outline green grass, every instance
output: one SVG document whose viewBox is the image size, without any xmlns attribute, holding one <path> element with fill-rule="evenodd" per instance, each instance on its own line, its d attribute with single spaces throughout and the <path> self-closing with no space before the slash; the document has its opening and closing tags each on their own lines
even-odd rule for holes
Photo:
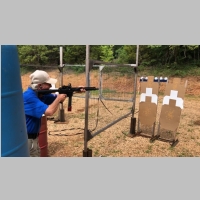
<svg viewBox="0 0 200 200">
<path fill-rule="evenodd" d="M 200 67 L 196 66 L 188 65 L 179 65 L 163 66 L 163 65 L 161 66 L 148 67 L 140 66 L 138 68 L 138 72 L 139 76 L 147 75 L 150 76 L 158 76 L 175 77 L 179 77 L 183 78 L 189 76 L 200 76 Z"/>
<path fill-rule="evenodd" d="M 110 90 L 109 88 L 105 88 L 103 91 L 103 93 L 116 93 L 116 90 Z"/>
<path fill-rule="evenodd" d="M 174 147 L 170 146 L 168 149 L 168 150 L 173 151 L 174 151 Z"/>
<path fill-rule="evenodd" d="M 152 145 L 148 145 L 147 150 L 146 149 L 145 153 L 151 153 L 152 152 L 152 148 L 153 146 Z"/>
<path fill-rule="evenodd" d="M 190 153 L 188 149 L 183 148 L 181 153 L 180 153 L 176 156 L 181 157 L 193 157 L 192 153 Z"/>
<path fill-rule="evenodd" d="M 31 67 L 27 66 L 22 66 L 24 67 L 20 67 L 20 71 L 21 75 L 24 75 L 28 73 L 34 71 L 32 70 L 36 70 Z"/>
<path fill-rule="evenodd" d="M 197 145 L 200 146 L 200 142 L 196 142 Z"/>
<path fill-rule="evenodd" d="M 73 73 L 77 74 L 85 73 L 85 67 L 83 66 L 65 66 L 63 70 L 64 73 L 67 73 L 69 70 L 75 72 Z"/>
<path fill-rule="evenodd" d="M 98 156 L 99 154 L 99 150 L 98 149 L 94 151 L 94 156 Z"/>
<path fill-rule="evenodd" d="M 164 65 L 150 66 L 152 67 L 140 65 L 138 67 L 138 75 L 141 76 L 147 75 L 150 76 L 158 76 L 175 77 L 179 77 L 183 78 L 189 76 L 200 76 L 200 67 L 196 65 L 189 65 Z M 106 67 L 103 71 L 105 73 L 118 72 L 118 76 L 126 76 L 131 77 L 133 73 L 131 69 L 130 71 L 130 67 L 118 67 L 114 68 L 110 67 Z M 75 66 L 65 66 L 63 69 L 63 73 L 67 73 L 69 70 L 76 74 L 86 73 L 85 72 L 85 67 Z M 36 67 L 31 67 L 27 65 L 27 66 L 20 67 L 21 75 L 23 75 L 34 70 L 36 70 Z M 98 68 L 94 68 L 91 70 L 98 70 Z M 39 68 L 42 69 L 42 67 Z M 117 78 L 116 75 L 115 78 Z"/>
</svg>

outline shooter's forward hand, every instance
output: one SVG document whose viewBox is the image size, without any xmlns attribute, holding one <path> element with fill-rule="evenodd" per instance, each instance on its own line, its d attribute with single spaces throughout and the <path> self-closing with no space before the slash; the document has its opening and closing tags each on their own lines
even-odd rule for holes
<svg viewBox="0 0 200 200">
<path fill-rule="evenodd" d="M 81 93 L 86 91 L 84 88 L 84 86 L 78 86 L 81 88 L 79 92 L 78 90 L 77 93 Z"/>
</svg>

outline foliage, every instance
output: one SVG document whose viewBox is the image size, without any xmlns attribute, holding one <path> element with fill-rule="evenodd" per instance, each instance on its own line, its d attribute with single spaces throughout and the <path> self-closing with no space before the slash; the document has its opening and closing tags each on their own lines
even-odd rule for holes
<svg viewBox="0 0 200 200">
<path fill-rule="evenodd" d="M 116 60 L 117 63 L 126 64 L 126 63 L 131 64 L 137 63 L 136 62 L 136 50 L 137 46 L 135 45 L 126 45 L 122 46 L 118 49 L 116 51 L 116 55 L 118 56 Z"/>
<path fill-rule="evenodd" d="M 139 66 L 139 72 L 145 71 L 151 74 L 157 75 L 164 74 L 174 76 L 198 75 L 200 67 L 200 45 L 139 45 L 139 58 L 138 62 Z M 35 65 L 60 65 L 60 58 L 59 45 L 18 45 L 18 50 L 19 54 L 20 64 Z M 137 45 L 90 45 L 90 59 L 99 60 L 121 64 L 136 64 L 136 55 Z M 68 64 L 76 65 L 85 64 L 86 46 L 84 45 L 63 45 L 63 63 Z M 70 68 L 78 73 L 84 72 L 83 67 L 74 66 Z M 115 69 L 122 74 L 129 73 L 128 69 L 125 68 Z"/>
<path fill-rule="evenodd" d="M 63 71 L 64 73 L 67 72 L 68 74 L 68 71 L 72 71 L 76 73 L 77 74 L 84 73 L 85 71 L 85 67 L 81 66 L 75 66 L 77 65 L 73 66 L 65 66 Z"/>
<path fill-rule="evenodd" d="M 64 63 L 71 64 L 84 64 L 85 62 L 86 49 L 85 45 L 66 45 L 64 49 L 64 55 L 63 57 Z"/>
<path fill-rule="evenodd" d="M 101 53 L 100 57 L 102 61 L 108 62 L 112 62 L 114 58 L 113 53 L 113 45 L 101 45 L 100 47 Z"/>
<path fill-rule="evenodd" d="M 31 68 L 27 66 L 24 66 L 20 68 L 20 74 L 23 75 L 29 72 L 29 71 L 33 71 L 32 68 Z"/>
<path fill-rule="evenodd" d="M 44 45 L 24 45 L 22 46 L 18 46 L 19 59 L 21 64 L 26 64 L 30 63 L 35 64 L 41 64 L 46 63 L 46 62 L 48 59 L 48 48 Z"/>
<path fill-rule="evenodd" d="M 100 55 L 101 57 L 101 46 L 99 45 L 90 45 L 90 59 L 95 60 L 100 60 L 101 59 Z"/>
</svg>

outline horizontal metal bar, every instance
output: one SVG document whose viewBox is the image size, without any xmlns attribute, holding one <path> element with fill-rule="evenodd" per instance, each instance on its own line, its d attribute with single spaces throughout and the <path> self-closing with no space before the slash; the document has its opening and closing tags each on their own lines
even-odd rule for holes
<svg viewBox="0 0 200 200">
<path fill-rule="evenodd" d="M 65 66 L 76 66 L 85 67 L 85 65 L 81 65 L 77 64 L 78 65 L 74 64 L 72 65 L 70 64 L 65 64 Z M 92 66 L 98 67 L 101 65 L 94 65 Z"/>
<path fill-rule="evenodd" d="M 91 133 L 92 137 L 93 137 L 97 135 L 110 127 L 123 119 L 127 117 L 131 114 L 132 114 L 132 111 L 130 111 L 130 112 L 119 118 L 106 126 L 98 131 L 92 134 Z"/>
<path fill-rule="evenodd" d="M 28 64 L 20 64 L 20 67 L 37 67 L 52 68 L 57 68 L 61 66 L 59 65 L 42 65 Z M 85 65 L 81 65 L 77 64 L 78 65 L 74 64 L 73 65 L 69 64 L 63 64 L 63 67 L 68 66 L 75 67 L 76 66 L 81 67 L 85 67 Z M 101 65 L 93 65 L 93 67 L 98 67 Z"/>
<path fill-rule="evenodd" d="M 104 98 L 100 100 L 105 100 L 118 101 L 129 102 L 133 102 L 133 99 L 129 99 L 127 100 L 123 99 L 119 99 L 109 98 Z"/>
<path fill-rule="evenodd" d="M 101 97 L 101 100 L 105 100 L 116 101 L 131 102 L 133 102 L 133 99 L 127 99 L 129 100 L 121 99 L 108 98 L 104 98 L 102 99 Z M 85 96 L 77 96 L 73 95 L 73 97 L 81 98 L 85 98 Z M 99 97 L 88 97 L 91 99 L 99 99 Z"/>
<path fill-rule="evenodd" d="M 20 64 L 20 67 L 34 67 L 41 68 L 39 67 L 44 68 L 60 68 L 60 65 L 42 65 L 26 64 Z M 105 64 L 105 62 L 101 61 L 98 62 L 102 63 L 99 65 L 92 65 L 92 67 L 96 67 L 97 68 L 102 64 L 104 64 L 107 66 L 112 67 L 123 67 L 125 66 L 136 67 L 136 64 Z M 85 67 L 85 65 L 77 65 L 63 64 L 63 67 Z"/>
<path fill-rule="evenodd" d="M 90 60 L 94 63 L 92 64 L 103 64 L 110 67 L 124 66 L 137 67 L 137 65 L 135 64 L 119 64 L 106 62 L 97 60 Z"/>
<path fill-rule="evenodd" d="M 57 65 L 41 65 L 27 64 L 20 64 L 20 67 L 36 67 L 49 68 L 57 68 L 61 66 Z"/>
</svg>

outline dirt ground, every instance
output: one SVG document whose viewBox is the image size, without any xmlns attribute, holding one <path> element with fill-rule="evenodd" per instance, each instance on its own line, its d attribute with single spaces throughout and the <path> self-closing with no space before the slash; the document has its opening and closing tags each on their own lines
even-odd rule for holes
<svg viewBox="0 0 200 200">
<path fill-rule="evenodd" d="M 133 137 L 126 137 L 130 130 L 131 115 L 128 116 L 96 135 L 88 141 L 87 145 L 92 151 L 92 156 L 95 157 L 199 157 L 200 153 L 200 116 L 199 112 L 200 104 L 200 77 L 187 77 L 187 88 L 184 101 L 184 108 L 182 111 L 179 126 L 176 134 L 179 141 L 175 147 L 172 147 L 169 142 L 167 142 L 156 140 L 152 143 L 149 138 L 141 136 Z M 59 110 L 52 117 L 48 117 L 47 123 L 48 145 L 49 157 L 83 157 L 84 141 L 85 111 L 85 98 L 77 98 L 74 94 L 72 105 L 72 112 L 67 112 L 67 101 L 64 102 L 63 107 L 65 111 L 65 118 L 66 122 L 62 123 L 57 123 L 54 121 L 58 119 Z M 106 126 L 129 112 L 133 104 L 132 102 L 114 101 L 105 100 L 101 103 L 96 99 L 91 99 L 89 103 L 89 120 L 89 128 L 92 134 Z M 120 92 L 128 92 L 133 91 L 133 80 L 128 78 L 120 77 L 115 78 L 107 77 L 104 86 L 114 88 Z M 85 75 L 65 74 L 63 77 L 63 85 L 66 85 L 70 82 L 75 87 L 81 85 L 85 85 Z M 160 85 L 160 93 L 157 112 L 158 114 L 157 118 L 159 118 L 163 98 L 162 93 L 165 89 L 165 85 Z M 23 90 L 25 90 L 29 84 L 29 74 L 21 76 Z M 91 86 L 98 87 L 98 74 L 91 74 Z M 135 116 L 137 120 L 139 103 L 139 94 L 137 94 L 135 105 Z M 59 79 L 59 73 L 56 71 L 49 71 L 49 74 L 53 77 Z M 125 95 L 120 93 L 122 99 L 129 99 L 131 95 Z M 156 123 L 155 132 L 157 131 L 158 123 Z"/>
</svg>

